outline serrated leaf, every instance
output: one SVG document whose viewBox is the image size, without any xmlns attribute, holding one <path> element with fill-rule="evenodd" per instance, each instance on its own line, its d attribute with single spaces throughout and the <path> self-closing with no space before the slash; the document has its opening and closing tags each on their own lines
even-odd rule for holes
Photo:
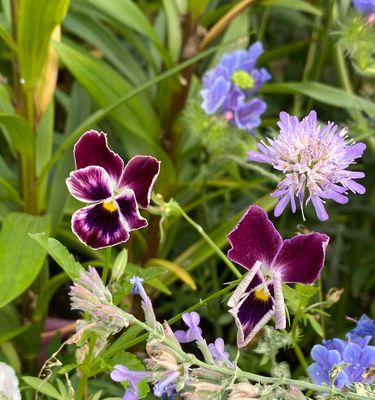
<svg viewBox="0 0 375 400">
<path fill-rule="evenodd" d="M 51 257 L 55 260 L 71 279 L 74 281 L 79 278 L 81 274 L 84 270 L 80 263 L 76 261 L 73 255 L 56 239 L 50 238 L 44 233 L 38 233 L 31 235 L 32 240 L 33 239 L 48 252 Z"/>
</svg>

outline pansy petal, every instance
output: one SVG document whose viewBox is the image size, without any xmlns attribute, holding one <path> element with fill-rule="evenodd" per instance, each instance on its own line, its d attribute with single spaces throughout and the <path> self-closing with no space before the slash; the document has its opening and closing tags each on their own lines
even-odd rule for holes
<svg viewBox="0 0 375 400">
<path fill-rule="evenodd" d="M 125 190 L 122 194 L 118 195 L 115 199 L 120 209 L 121 219 L 123 223 L 129 231 L 139 229 L 147 226 L 148 224 L 147 220 L 140 215 L 135 196 L 134 192 L 131 190 Z"/>
<path fill-rule="evenodd" d="M 74 155 L 77 169 L 78 169 L 93 165 L 103 167 L 114 181 L 118 182 L 121 176 L 124 166 L 123 161 L 119 155 L 109 149 L 107 142 L 107 135 L 103 132 L 100 133 L 94 130 L 90 130 L 83 135 L 81 137 L 74 146 Z"/>
<path fill-rule="evenodd" d="M 272 265 L 276 269 L 281 272 L 284 283 L 297 283 L 311 284 L 315 282 L 319 275 L 324 265 L 326 247 L 329 241 L 329 237 L 327 235 L 319 233 L 314 233 L 310 234 L 297 235 L 291 239 L 285 240 L 275 260 Z"/>
<path fill-rule="evenodd" d="M 253 205 L 248 210 L 236 227 L 228 236 L 228 240 L 232 246 L 228 253 L 228 257 L 233 261 L 248 269 L 250 269 L 257 261 L 261 261 L 270 266 L 273 259 L 281 247 L 283 241 L 280 235 L 272 223 L 268 218 L 267 213 L 260 207 Z"/>
<path fill-rule="evenodd" d="M 106 199 L 113 195 L 112 184 L 111 180 L 106 170 L 98 166 L 90 166 L 71 172 L 69 177 L 66 181 L 67 186 L 72 196 L 83 202 L 94 202 Z"/>
<path fill-rule="evenodd" d="M 149 206 L 151 194 L 158 175 L 160 170 L 160 161 L 151 156 L 140 156 L 140 155 L 132 158 L 126 165 L 120 180 L 119 187 L 122 188 L 128 188 L 133 190 L 138 204 L 145 208 Z"/>
<path fill-rule="evenodd" d="M 267 301 L 257 299 L 252 291 L 246 299 L 238 306 L 229 310 L 229 313 L 233 315 L 238 329 L 237 336 L 237 344 L 239 348 L 246 347 L 256 335 L 270 320 L 274 315 L 274 302 L 271 296 Z"/>
<path fill-rule="evenodd" d="M 94 205 L 92 205 L 80 209 L 73 214 L 72 219 L 72 229 L 73 231 L 83 243 L 95 249 L 98 249 L 115 245 L 127 241 L 129 237 L 129 234 L 126 227 L 121 220 L 119 210 L 111 211 L 107 210 L 102 203 Z"/>
</svg>

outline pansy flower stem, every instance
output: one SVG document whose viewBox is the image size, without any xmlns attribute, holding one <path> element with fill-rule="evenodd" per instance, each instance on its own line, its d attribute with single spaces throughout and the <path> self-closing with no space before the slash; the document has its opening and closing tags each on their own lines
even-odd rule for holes
<svg viewBox="0 0 375 400">
<path fill-rule="evenodd" d="M 202 237 L 209 245 L 215 252 L 224 262 L 238 278 L 242 278 L 242 275 L 235 266 L 226 256 L 223 252 L 216 244 L 207 234 L 202 227 L 198 224 L 186 214 L 184 210 L 180 207 L 180 211 L 185 220 L 195 228 Z"/>
<path fill-rule="evenodd" d="M 105 259 L 102 276 L 102 280 L 104 285 L 106 285 L 107 280 L 108 276 L 109 268 L 111 260 L 111 253 L 112 247 L 108 247 L 105 251 Z"/>
</svg>

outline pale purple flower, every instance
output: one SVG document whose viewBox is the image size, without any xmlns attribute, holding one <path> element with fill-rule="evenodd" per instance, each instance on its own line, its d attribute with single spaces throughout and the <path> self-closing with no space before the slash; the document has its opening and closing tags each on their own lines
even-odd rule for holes
<svg viewBox="0 0 375 400">
<path fill-rule="evenodd" d="M 202 331 L 199 325 L 200 321 L 200 317 L 198 313 L 193 311 L 194 312 L 186 313 L 182 314 L 182 318 L 188 328 L 186 331 L 182 330 L 179 330 L 174 333 L 176 337 L 180 343 L 190 343 L 188 342 L 203 340 L 202 335 Z"/>
<path fill-rule="evenodd" d="M 208 347 L 213 358 L 215 362 L 224 362 L 227 366 L 232 367 L 233 367 L 233 363 L 230 361 L 230 357 L 229 353 L 225 351 L 225 344 L 223 339 L 219 337 L 219 338 L 216 339 L 214 343 L 212 343 L 208 344 Z"/>
<path fill-rule="evenodd" d="M 325 209 L 324 204 L 326 199 L 331 199 L 341 204 L 345 204 L 349 201 L 347 195 L 349 191 L 361 194 L 365 193 L 365 188 L 355 180 L 364 177 L 364 172 L 346 170 L 351 164 L 355 164 L 355 160 L 361 157 L 366 147 L 362 142 L 357 143 L 347 138 L 347 129 L 338 130 L 337 124 L 329 123 L 323 127 L 318 124 L 316 111 L 312 111 L 300 122 L 296 116 L 291 116 L 285 112 L 281 112 L 279 124 L 280 132 L 277 137 L 258 144 L 259 152 L 249 151 L 249 160 L 258 162 L 271 164 L 273 168 L 283 173 L 284 177 L 278 185 L 277 190 L 271 195 L 279 200 L 274 212 L 275 216 L 279 216 L 290 202 L 293 214 L 296 210 L 296 203 L 299 203 L 303 214 L 303 206 L 311 201 L 315 209 L 319 220 L 323 221 L 328 219 L 328 215 Z"/>
<path fill-rule="evenodd" d="M 323 268 L 326 249 L 329 239 L 327 235 L 319 233 L 303 234 L 284 240 L 269 219 L 266 212 L 254 204 L 248 210 L 234 229 L 228 236 L 231 247 L 228 253 L 228 258 L 249 270 L 228 301 L 229 311 L 234 317 L 238 328 L 237 341 L 238 347 L 245 347 L 264 326 L 275 316 L 277 329 L 285 329 L 286 325 L 285 307 L 282 289 L 282 283 L 296 283 L 311 284 L 315 282 Z"/>
<path fill-rule="evenodd" d="M 266 104 L 261 100 L 253 97 L 261 86 L 271 78 L 266 68 L 257 69 L 255 66 L 259 57 L 263 53 L 263 48 L 260 42 L 256 42 L 246 50 L 237 50 L 231 53 L 223 55 L 216 67 L 205 74 L 203 78 L 203 90 L 200 92 L 203 99 L 202 107 L 205 112 L 210 115 L 218 113 L 222 115 L 227 120 L 231 122 L 240 129 L 244 129 L 249 131 L 260 125 L 260 117 L 266 109 Z"/>
<path fill-rule="evenodd" d="M 348 364 L 337 376 L 333 385 L 341 389 L 345 386 L 349 386 L 356 382 L 373 383 L 374 377 L 366 377 L 365 373 L 368 368 L 375 364 L 375 346 L 367 345 L 371 339 L 371 335 L 363 338 L 348 333 L 346 341 L 340 339 L 324 340 L 322 345 L 316 345 L 312 347 L 311 356 L 314 362 L 307 370 L 313 382 L 320 385 L 325 384 L 330 384 L 330 376 L 333 368 L 339 364 Z"/>
<path fill-rule="evenodd" d="M 353 4 L 356 9 L 360 12 L 367 16 L 368 16 L 371 14 L 375 13 L 375 0 L 353 0 Z"/>
<path fill-rule="evenodd" d="M 166 395 L 171 398 L 173 399 L 173 397 L 176 392 L 176 383 L 180 377 L 180 373 L 177 371 L 170 370 L 166 375 L 165 379 L 162 380 L 156 383 L 153 390 L 155 396 L 162 398 Z"/>
<path fill-rule="evenodd" d="M 143 279 L 138 277 L 139 276 L 134 276 L 130 279 L 130 283 L 134 286 L 132 286 L 132 294 L 136 294 L 140 296 L 142 299 L 141 305 L 144 312 L 145 316 L 146 323 L 150 326 L 155 326 L 156 324 L 156 318 L 154 313 L 153 306 L 151 300 L 147 294 L 142 284 L 143 283 Z"/>
<path fill-rule="evenodd" d="M 147 372 L 143 371 L 135 371 L 131 370 L 127 367 L 122 365 L 115 365 L 113 370 L 110 375 L 112 380 L 116 382 L 129 382 L 129 388 L 125 392 L 122 398 L 124 400 L 139 400 L 139 395 L 138 386 L 141 380 L 145 379 L 147 376 Z"/>
<path fill-rule="evenodd" d="M 160 162 L 152 156 L 134 156 L 125 166 L 121 157 L 108 148 L 106 133 L 92 130 L 87 132 L 79 139 L 74 148 L 76 170 L 70 173 L 70 177 L 66 181 L 70 193 L 77 199 L 90 205 L 80 209 L 73 214 L 72 221 L 72 230 L 84 244 L 96 249 L 112 246 L 129 240 L 129 231 L 140 229 L 148 225 L 147 220 L 140 215 L 138 205 L 144 208 L 149 206 L 151 193 L 160 169 Z"/>
</svg>

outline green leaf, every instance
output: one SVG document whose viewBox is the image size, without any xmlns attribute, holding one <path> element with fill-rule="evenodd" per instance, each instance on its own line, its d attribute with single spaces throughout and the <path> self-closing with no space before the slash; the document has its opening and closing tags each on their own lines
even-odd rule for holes
<svg viewBox="0 0 375 400">
<path fill-rule="evenodd" d="M 25 89 L 29 90 L 34 88 L 38 79 L 40 76 L 48 54 L 48 49 L 51 35 L 56 26 L 60 25 L 64 18 L 68 8 L 69 0 L 56 0 L 52 1 L 48 0 L 22 0 L 19 4 L 17 31 L 18 59 L 20 66 L 21 77 L 24 81 Z"/>
<path fill-rule="evenodd" d="M 317 334 L 323 338 L 324 338 L 324 332 L 322 327 L 319 322 L 318 322 L 314 316 L 307 314 L 307 317 L 312 327 Z"/>
<path fill-rule="evenodd" d="M 179 59 L 182 42 L 182 34 L 180 18 L 176 2 L 168 0 L 163 0 L 163 4 L 166 16 L 167 27 L 168 35 L 168 45 L 169 51 L 172 57 L 173 61 L 177 61 Z"/>
<path fill-rule="evenodd" d="M 23 202 L 19 194 L 15 188 L 5 179 L 0 176 L 0 199 L 10 200 L 18 204 L 18 205 L 22 205 L 24 203 Z"/>
<path fill-rule="evenodd" d="M 6 86 L 1 84 L 0 85 L 0 111 L 1 113 L 14 114 L 14 108 L 12 104 L 10 96 Z"/>
<path fill-rule="evenodd" d="M 109 15 L 116 20 L 125 26 L 141 34 L 148 38 L 153 42 L 161 46 L 160 40 L 152 26 L 145 15 L 133 0 L 112 0 L 109 2 L 106 0 L 86 0 L 105 14 Z"/>
<path fill-rule="evenodd" d="M 0 113 L 0 125 L 3 129 L 3 131 L 11 149 L 16 153 L 22 154 L 25 158 L 29 158 L 34 156 L 35 144 L 35 136 L 30 125 L 27 120 L 19 116 L 11 114 L 5 113 Z"/>
<path fill-rule="evenodd" d="M 46 395 L 58 400 L 64 400 L 64 399 L 57 390 L 56 388 L 46 381 L 35 377 L 29 376 L 23 376 L 22 378 L 25 383 L 34 389 L 38 392 Z"/>
<path fill-rule="evenodd" d="M 264 85 L 261 90 L 262 93 L 287 93 L 294 94 L 298 93 L 312 98 L 323 103 L 334 106 L 346 109 L 364 111 L 370 116 L 375 115 L 375 103 L 340 89 L 324 84 L 316 82 L 284 82 L 282 83 L 269 83 Z"/>
<path fill-rule="evenodd" d="M 37 246 L 29 236 L 29 233 L 34 233 L 42 231 L 48 231 L 48 222 L 46 217 L 41 217 L 33 216 L 21 213 L 11 213 L 5 218 L 0 235 L 0 287 L 2 288 L 0 292 L 0 308 L 24 292 L 32 283 L 39 273 L 43 264 L 45 257 L 45 251 Z"/>
<path fill-rule="evenodd" d="M 60 266 L 73 281 L 79 278 L 83 270 L 84 270 L 80 263 L 75 260 L 73 255 L 56 239 L 50 238 L 44 233 L 38 233 L 31 235 L 31 238 L 41 245 L 49 254 Z"/>
<path fill-rule="evenodd" d="M 0 25 L 0 37 L 10 50 L 11 50 L 16 53 L 17 51 L 17 46 L 13 39 L 13 38 L 3 25 Z"/>
<path fill-rule="evenodd" d="M 266 6 L 273 6 L 284 7 L 294 9 L 300 11 L 306 12 L 317 16 L 321 16 L 323 15 L 322 10 L 317 7 L 314 6 L 306 1 L 300 0 L 262 0 L 259 5 Z"/>
</svg>

